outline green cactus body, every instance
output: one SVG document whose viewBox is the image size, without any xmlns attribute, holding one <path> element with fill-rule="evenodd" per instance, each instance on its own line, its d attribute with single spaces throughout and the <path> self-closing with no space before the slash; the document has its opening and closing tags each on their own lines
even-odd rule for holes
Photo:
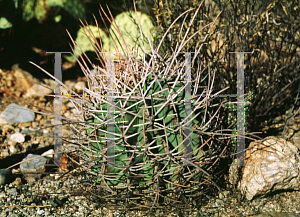
<svg viewBox="0 0 300 217">
<path fill-rule="evenodd" d="M 179 122 L 183 121 L 185 117 L 184 93 L 184 89 L 182 89 L 178 96 L 172 101 L 178 104 L 175 105 L 176 111 L 173 109 L 172 103 L 166 104 L 169 106 L 164 106 L 162 110 L 158 113 L 157 118 L 164 121 L 165 126 L 166 126 L 167 132 L 163 132 L 163 130 L 158 130 L 153 132 L 151 136 L 152 138 L 156 137 L 160 135 L 167 135 L 168 140 L 166 142 L 164 137 L 160 137 L 162 138 L 155 143 L 161 147 L 158 149 L 158 153 L 167 156 L 167 151 L 165 147 L 169 148 L 172 150 L 176 149 L 179 145 L 177 152 L 181 152 L 184 148 L 183 140 L 184 140 L 183 134 L 178 128 Z M 159 97 L 157 93 L 161 90 L 159 83 L 156 81 L 151 85 L 152 80 L 148 79 L 144 86 L 144 90 L 145 92 L 147 87 L 151 86 L 151 87 L 148 93 L 148 96 Z M 179 82 L 175 86 L 172 92 L 169 86 L 168 88 L 165 82 L 161 89 L 167 89 L 163 93 L 163 98 L 167 99 L 185 85 Z M 159 109 L 163 106 L 164 102 L 159 100 L 153 100 L 153 114 L 157 113 Z M 192 146 L 193 152 L 197 148 L 200 143 L 199 138 L 194 132 L 192 135 Z M 167 170 L 174 170 L 170 172 L 175 174 L 177 170 L 172 169 L 179 165 L 171 163 L 167 166 Z M 193 124 L 199 125 L 198 119 L 194 119 Z M 178 176 L 174 176 L 170 181 L 175 181 Z M 161 164 L 165 165 L 168 161 L 165 161 Z M 177 127 L 177 132 L 172 132 L 174 129 L 175 131 Z M 163 121 L 161 121 L 162 126 L 163 125 Z M 166 143 L 170 144 L 168 147 Z M 169 184 L 166 185 L 170 188 Z M 193 114 L 191 118 L 194 116 Z"/>
<path fill-rule="evenodd" d="M 169 153 L 176 148 L 176 153 L 180 153 L 178 157 L 183 157 L 184 153 L 184 141 L 183 131 L 180 132 L 178 120 L 180 123 L 185 119 L 184 91 L 184 82 L 178 82 L 172 91 L 170 83 L 168 86 L 165 82 L 154 80 L 152 75 L 149 75 L 145 81 L 143 88 L 143 92 L 146 98 L 146 108 L 143 101 L 134 98 L 139 94 L 133 93 L 133 97 L 126 102 L 125 108 L 131 108 L 124 112 L 124 117 L 118 108 L 122 108 L 121 103 L 124 104 L 125 99 L 116 97 L 115 99 L 115 114 L 114 119 L 116 126 L 114 130 L 116 135 L 122 135 L 127 128 L 125 137 L 136 134 L 137 135 L 128 138 L 125 144 L 122 136 L 116 136 L 115 145 L 115 162 L 117 165 L 107 167 L 107 174 L 123 178 L 111 181 L 107 181 L 108 185 L 115 186 L 121 186 L 125 181 L 124 169 L 129 166 L 128 160 L 133 156 L 134 165 L 132 167 L 140 166 L 144 167 L 139 171 L 139 175 L 143 178 L 132 178 L 131 182 L 139 181 L 139 185 L 150 187 L 152 176 L 155 172 L 155 165 L 150 163 L 149 157 L 144 154 L 146 145 L 156 140 L 150 147 L 158 147 L 151 152 L 161 155 L 160 168 L 166 166 L 166 171 L 171 174 L 176 174 L 180 169 L 179 164 L 185 163 L 179 159 L 177 165 L 168 158 Z M 109 131 L 104 124 L 97 128 L 104 130 L 102 132 L 98 131 L 98 142 L 91 142 L 90 147 L 86 149 L 88 154 L 92 154 L 88 149 L 95 151 L 94 155 L 102 159 L 101 154 L 106 155 L 106 134 Z M 95 124 L 102 123 L 107 120 L 107 104 L 103 103 L 97 106 L 102 112 L 97 112 L 97 118 L 88 121 Z M 200 137 L 194 131 L 192 134 L 192 148 L 193 152 L 199 147 L 200 141 Z M 181 91 L 175 99 L 170 101 L 162 108 L 163 105 L 169 97 L 174 95 L 176 91 Z M 150 111 L 145 117 L 145 135 L 143 131 L 143 115 L 144 109 Z M 133 149 L 128 147 L 127 143 L 137 148 L 133 155 Z M 96 165 L 93 170 L 99 172 L 101 166 Z M 172 182 L 179 178 L 176 175 L 169 179 Z M 87 130 L 90 135 L 94 130 L 92 124 L 90 129 Z M 199 125 L 198 119 L 194 119 L 192 124 Z M 200 157 L 201 151 L 197 151 L 194 156 Z M 128 125 L 134 118 L 137 113 L 138 115 L 130 126 Z M 166 187 L 171 188 L 170 184 L 166 183 Z M 160 128 L 165 124 L 166 130 Z M 174 110 L 172 101 L 175 105 L 176 111 Z M 154 125 L 150 123 L 153 118 Z M 144 136 L 146 140 L 146 144 L 144 143 Z M 166 175 L 168 178 L 172 175 Z M 191 117 L 193 119 L 194 113 Z"/>
</svg>

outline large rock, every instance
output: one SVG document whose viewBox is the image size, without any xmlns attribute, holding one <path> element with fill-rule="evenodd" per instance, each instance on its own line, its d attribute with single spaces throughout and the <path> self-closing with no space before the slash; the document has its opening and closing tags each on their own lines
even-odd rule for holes
<svg viewBox="0 0 300 217">
<path fill-rule="evenodd" d="M 15 104 L 11 104 L 6 107 L 6 108 L 0 115 L 0 123 L 8 123 L 19 122 L 17 123 L 24 122 L 29 122 L 34 121 L 35 117 L 35 113 L 27 108 L 26 107 Z"/>
<path fill-rule="evenodd" d="M 23 159 L 20 165 L 20 169 L 22 173 L 27 181 L 28 182 L 33 182 L 37 179 L 41 178 L 42 175 L 45 171 L 45 164 L 47 163 L 47 159 L 44 157 L 40 155 L 32 154 L 28 154 L 26 158 Z"/>
<path fill-rule="evenodd" d="M 300 182 L 300 157 L 298 148 L 291 143 L 283 139 L 274 137 L 267 137 L 266 139 L 250 143 L 249 150 L 246 150 L 245 157 L 245 164 L 251 164 L 254 166 L 244 166 L 242 169 L 242 177 L 238 184 L 238 188 L 245 197 L 249 200 L 253 199 L 255 196 L 268 194 L 276 190 L 286 190 L 288 189 L 299 190 Z"/>
</svg>

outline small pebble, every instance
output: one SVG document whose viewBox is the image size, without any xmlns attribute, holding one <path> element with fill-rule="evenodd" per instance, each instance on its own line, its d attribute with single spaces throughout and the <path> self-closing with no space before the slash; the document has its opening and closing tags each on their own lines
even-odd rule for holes
<svg viewBox="0 0 300 217">
<path fill-rule="evenodd" d="M 45 212 L 42 210 L 37 210 L 37 214 L 40 215 L 41 215 Z"/>
<path fill-rule="evenodd" d="M 22 183 L 22 182 L 21 178 L 17 177 L 15 181 L 13 183 L 17 186 L 21 185 Z"/>
<path fill-rule="evenodd" d="M 16 196 L 18 193 L 16 188 L 11 188 L 7 190 L 7 193 L 11 195 Z"/>
<path fill-rule="evenodd" d="M 12 134 L 10 138 L 11 140 L 16 142 L 21 143 L 25 141 L 25 139 L 24 135 L 18 132 L 13 134 Z"/>
</svg>

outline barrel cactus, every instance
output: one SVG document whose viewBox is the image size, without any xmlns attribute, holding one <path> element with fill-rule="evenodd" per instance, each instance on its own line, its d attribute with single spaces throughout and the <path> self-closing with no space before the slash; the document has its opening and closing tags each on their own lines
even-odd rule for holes
<svg viewBox="0 0 300 217">
<path fill-rule="evenodd" d="M 225 137 L 219 133 L 221 120 L 218 113 L 222 107 L 219 99 L 211 97 L 213 89 L 213 82 L 216 72 L 211 72 L 208 66 L 203 68 L 193 67 L 198 53 L 186 53 L 184 59 L 179 55 L 189 38 L 184 38 L 174 50 L 171 56 L 161 57 L 158 53 L 160 45 L 153 47 L 150 42 L 151 52 L 141 52 L 139 58 L 133 50 L 142 48 L 132 47 L 123 40 L 122 35 L 116 25 L 115 32 L 123 42 L 115 41 L 115 46 L 118 53 L 105 53 L 95 38 L 94 49 L 102 65 L 89 68 L 83 54 L 78 59 L 74 50 L 74 56 L 83 70 L 88 82 L 88 87 L 84 89 L 82 97 L 69 98 L 80 113 L 77 123 L 71 123 L 74 135 L 79 140 L 74 144 L 67 146 L 77 152 L 80 157 L 81 168 L 85 168 L 87 176 L 92 183 L 88 183 L 90 192 L 95 190 L 99 199 L 119 208 L 151 210 L 155 208 L 178 209 L 190 209 L 192 205 L 200 205 L 207 195 L 221 190 L 220 181 L 222 169 L 221 163 L 225 157 L 228 144 Z M 213 28 L 213 22 L 198 30 L 199 32 L 206 28 Z M 142 34 L 143 26 L 139 25 L 142 40 L 147 40 Z M 182 14 L 181 17 L 193 10 L 190 9 Z M 117 49 L 117 44 L 122 46 L 122 50 Z M 218 141 L 219 135 L 224 137 Z"/>
</svg>

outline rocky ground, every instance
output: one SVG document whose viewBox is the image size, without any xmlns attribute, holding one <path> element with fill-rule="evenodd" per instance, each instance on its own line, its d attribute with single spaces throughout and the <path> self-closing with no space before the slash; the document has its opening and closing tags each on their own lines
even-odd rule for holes
<svg viewBox="0 0 300 217">
<path fill-rule="evenodd" d="M 36 154 L 40 155 L 54 148 L 53 143 L 53 117 L 46 115 L 54 112 L 53 103 L 54 96 L 46 96 L 53 94 L 53 91 L 35 84 L 42 84 L 52 89 L 54 84 L 51 79 L 46 79 L 40 80 L 34 77 L 29 73 L 19 68 L 16 64 L 11 70 L 5 71 L 0 70 L 0 113 L 4 111 L 8 106 L 14 103 L 21 106 L 24 106 L 40 113 L 36 113 L 33 120 L 27 122 L 13 123 L 6 123 L 2 120 L 0 131 L 0 165 L 3 169 L 8 167 L 12 170 L 11 181 L 5 185 L 0 185 L 0 216 L 143 216 L 143 213 L 134 212 L 128 213 L 123 215 L 117 211 L 110 210 L 108 205 L 97 203 L 97 201 L 90 200 L 83 190 L 79 188 L 77 184 L 84 178 L 83 175 L 73 175 L 71 173 L 64 177 L 59 179 L 61 175 L 55 173 L 68 171 L 72 167 L 53 167 L 45 171 L 50 172 L 30 183 L 22 173 L 19 162 L 29 154 Z M 215 198 L 211 198 L 205 206 L 183 216 L 187 216 L 296 216 L 300 215 L 299 192 L 283 192 L 264 198 L 258 198 L 252 201 L 240 202 L 236 197 L 236 192 L 232 189 L 224 189 L 224 193 Z M 293 114 L 288 117 L 296 116 L 289 120 L 285 136 L 296 144 L 300 145 L 300 137 L 299 132 L 300 116 L 295 109 Z M 69 87 L 79 93 L 86 84 L 86 80 L 80 76 L 77 80 L 66 80 L 64 83 Z M 66 96 L 63 100 L 62 110 L 65 116 L 71 119 L 76 117 L 76 113 Z M 278 118 L 272 127 L 283 128 L 287 116 Z M 64 125 L 63 130 L 63 135 L 68 137 L 68 130 Z M 64 156 L 66 164 L 73 163 L 70 159 Z M 163 213 L 157 213 L 157 216 L 167 216 Z M 174 214 L 168 214 L 168 216 L 177 216 Z"/>
</svg>

